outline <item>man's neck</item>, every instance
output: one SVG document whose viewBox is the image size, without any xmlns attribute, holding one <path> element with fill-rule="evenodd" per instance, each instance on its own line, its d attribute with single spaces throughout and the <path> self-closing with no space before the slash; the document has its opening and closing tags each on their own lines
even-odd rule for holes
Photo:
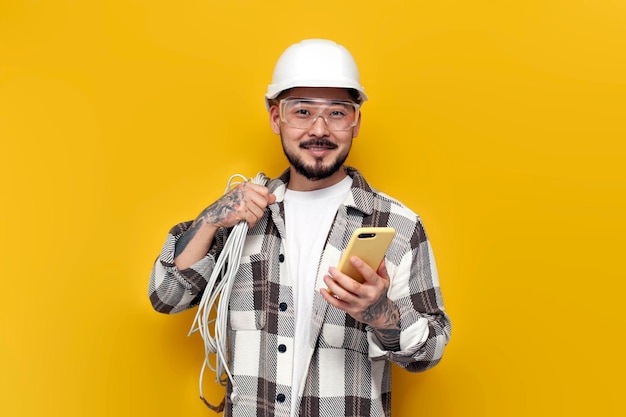
<svg viewBox="0 0 626 417">
<path fill-rule="evenodd" d="M 342 167 L 329 177 L 317 181 L 310 180 L 300 174 L 292 167 L 290 167 L 290 174 L 289 183 L 287 184 L 287 188 L 294 191 L 314 191 L 332 186 L 343 180 L 347 175 L 344 167 Z"/>
</svg>

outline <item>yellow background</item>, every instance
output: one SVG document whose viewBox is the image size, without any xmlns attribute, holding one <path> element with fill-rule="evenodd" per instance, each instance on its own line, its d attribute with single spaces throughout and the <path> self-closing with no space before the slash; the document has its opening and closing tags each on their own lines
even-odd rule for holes
<svg viewBox="0 0 626 417">
<path fill-rule="evenodd" d="M 0 416 L 211 416 L 197 397 L 197 379 L 202 357 L 200 336 L 186 337 L 194 312 L 165 317 L 152 311 L 147 298 L 148 275 L 170 225 L 191 218 L 221 194 L 231 173 L 253 176 L 260 170 L 276 177 L 286 165 L 279 143 L 270 130 L 262 98 L 276 60 L 287 45 L 307 37 L 331 38 L 349 47 L 358 62 L 370 100 L 363 108 L 363 125 L 349 160 L 375 186 L 402 200 L 422 216 L 435 249 L 446 306 L 453 320 L 453 336 L 441 365 L 423 375 L 394 371 L 394 416 L 515 416 L 624 415 L 624 304 L 625 196 L 626 2 L 619 0 L 488 0 L 398 1 L 170 0 L 0 1 L 0 280 Z M 218 401 L 222 389 L 208 381 L 208 397 Z"/>
</svg>

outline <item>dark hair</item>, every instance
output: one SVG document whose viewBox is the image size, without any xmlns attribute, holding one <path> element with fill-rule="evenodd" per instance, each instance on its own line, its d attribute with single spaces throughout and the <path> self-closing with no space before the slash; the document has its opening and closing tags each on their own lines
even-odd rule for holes
<svg viewBox="0 0 626 417">
<path fill-rule="evenodd" d="M 350 94 L 356 103 L 361 104 L 362 102 L 360 94 L 358 90 L 354 89 L 348 89 L 349 94 Z"/>
</svg>

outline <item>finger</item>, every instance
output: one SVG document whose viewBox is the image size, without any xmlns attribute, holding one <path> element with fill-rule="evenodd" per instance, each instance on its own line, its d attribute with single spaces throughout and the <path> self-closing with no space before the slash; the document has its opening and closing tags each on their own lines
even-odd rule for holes
<svg viewBox="0 0 626 417">
<path fill-rule="evenodd" d="M 263 210 L 267 207 L 269 199 L 269 195 L 264 195 L 257 193 L 250 193 L 246 195 L 248 204 L 253 205 Z"/>
<path fill-rule="evenodd" d="M 256 194 L 252 195 L 250 199 L 246 201 L 246 221 L 248 221 L 251 226 L 259 220 L 264 214 L 268 204 L 268 201 L 261 196 Z"/>
<path fill-rule="evenodd" d="M 345 306 L 354 296 L 348 292 L 335 281 L 332 276 L 328 274 L 324 278 L 327 288 L 322 290 L 326 297 L 324 297 L 336 307 Z"/>
<path fill-rule="evenodd" d="M 324 274 L 323 280 L 326 286 L 326 292 L 331 296 L 335 298 L 338 298 L 337 292 L 340 292 L 344 290 L 334 281 L 334 280 L 331 274 L 330 273 L 325 275 Z"/>
<path fill-rule="evenodd" d="M 321 287 L 320 292 L 323 298 L 331 305 L 338 308 L 342 308 L 342 304 L 343 304 L 340 298 L 334 294 L 328 291 L 330 290 L 323 288 L 322 289 Z"/>
<path fill-rule="evenodd" d="M 255 194 L 261 196 L 263 200 L 267 201 L 269 198 L 270 193 L 268 188 L 265 186 L 257 184 L 251 183 L 245 183 L 245 190 L 247 195 Z"/>
<path fill-rule="evenodd" d="M 247 221 L 250 226 L 252 226 L 263 216 L 264 210 L 255 205 L 248 205 L 244 220 Z"/>
<path fill-rule="evenodd" d="M 269 205 L 269 204 L 273 204 L 276 200 L 276 196 L 270 193 L 268 188 L 266 187 L 254 184 L 251 184 L 246 191 L 246 196 L 252 200 L 256 204 L 263 209 Z"/>
<path fill-rule="evenodd" d="M 374 283 L 378 278 L 378 276 L 374 270 L 362 260 L 358 256 L 354 256 L 350 258 L 350 262 L 354 267 L 361 275 L 364 279 L 364 283 Z"/>
<path fill-rule="evenodd" d="M 325 281 L 329 285 L 333 285 L 333 287 L 329 287 L 334 294 L 338 295 L 341 299 L 346 299 L 359 293 L 360 283 L 349 276 L 341 272 L 335 267 L 329 268 L 329 272 Z"/>
</svg>

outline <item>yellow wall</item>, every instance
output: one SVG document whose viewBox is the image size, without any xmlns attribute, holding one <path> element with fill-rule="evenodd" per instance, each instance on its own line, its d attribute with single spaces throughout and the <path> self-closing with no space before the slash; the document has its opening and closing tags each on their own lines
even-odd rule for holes
<svg viewBox="0 0 626 417">
<path fill-rule="evenodd" d="M 146 294 L 149 271 L 170 225 L 193 217 L 222 192 L 231 173 L 253 176 L 260 169 L 275 177 L 286 165 L 277 139 L 270 131 L 262 98 L 275 61 L 286 46 L 305 37 L 330 37 L 349 47 L 359 63 L 370 100 L 363 108 L 363 125 L 349 160 L 375 185 L 402 200 L 422 215 L 436 252 L 445 301 L 453 322 L 453 337 L 442 364 L 425 374 L 394 373 L 394 416 L 488 416 L 623 415 L 622 382 L 625 369 L 623 337 L 625 219 L 626 2 L 617 0 L 578 0 L 320 1 L 307 2 L 251 0 L 105 1 L 0 1 L 0 234 L 0 416 L 209 416 L 197 396 L 197 375 L 202 358 L 200 337 L 186 337 L 194 312 L 168 317 L 152 312 Z M 208 382 L 209 397 L 217 400 L 222 390 Z"/>
</svg>

